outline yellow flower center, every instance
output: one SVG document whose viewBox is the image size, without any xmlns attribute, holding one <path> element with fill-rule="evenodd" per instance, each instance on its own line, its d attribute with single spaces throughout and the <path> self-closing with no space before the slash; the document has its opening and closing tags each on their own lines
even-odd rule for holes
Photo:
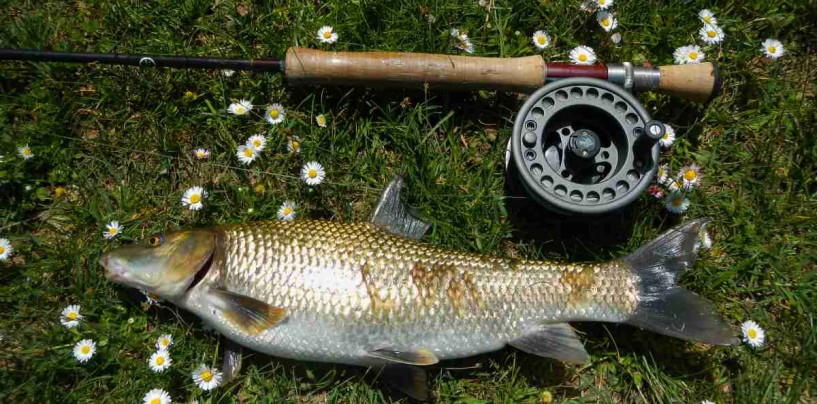
<svg viewBox="0 0 817 404">
<path fill-rule="evenodd" d="M 75 312 L 70 312 L 66 317 L 70 320 L 76 320 L 77 318 L 77 313 Z M 0 247 L 1 250 L 3 248 L 1 247 Z"/>
<path fill-rule="evenodd" d="M 169 341 L 166 339 L 162 339 L 160 345 L 165 348 L 169 345 Z"/>
<path fill-rule="evenodd" d="M 696 179 L 697 178 L 697 174 L 694 170 L 690 169 L 691 170 L 687 170 L 684 174 L 684 179 L 688 180 L 686 181 L 691 181 Z"/>
<path fill-rule="evenodd" d="M 30 149 L 26 148 L 25 149 L 24 148 L 22 152 L 23 154 L 23 155 L 27 156 L 31 154 L 31 153 Z"/>
<path fill-rule="evenodd" d="M 669 133 L 665 133 L 662 137 L 663 140 L 668 140 L 670 136 Z"/>
<path fill-rule="evenodd" d="M 212 380 L 213 376 L 211 371 L 207 370 L 205 370 L 201 375 L 202 380 L 206 382 L 210 382 Z"/>
<path fill-rule="evenodd" d="M 308 177 L 311 178 L 316 178 L 318 173 L 317 174 L 317 170 L 313 168 L 308 170 Z"/>
<path fill-rule="evenodd" d="M 161 404 L 161 399 L 157 397 L 158 398 L 153 398 L 150 402 L 150 404 Z"/>
<path fill-rule="evenodd" d="M 65 194 L 65 188 L 61 187 L 58 187 L 54 189 L 55 196 L 59 197 Z"/>
<path fill-rule="evenodd" d="M 537 42 L 541 45 L 544 45 L 546 42 L 546 38 L 544 36 L 540 36 L 537 38 Z"/>
<path fill-rule="evenodd" d="M 322 115 L 321 115 L 317 117 L 317 123 L 322 126 L 326 124 L 326 118 Z"/>
<path fill-rule="evenodd" d="M 90 346 L 86 345 L 81 348 L 81 353 L 86 355 L 90 353 Z"/>
<path fill-rule="evenodd" d="M 162 356 L 158 356 L 156 360 L 157 365 L 162 366 L 164 362 L 164 358 Z"/>
<path fill-rule="evenodd" d="M 689 58 L 695 60 L 698 58 L 698 53 L 696 52 L 690 52 L 689 54 Z"/>
<path fill-rule="evenodd" d="M 2 246 L 0 246 L 0 255 L 1 255 L 5 252 L 5 248 Z"/>
<path fill-rule="evenodd" d="M 292 140 L 291 143 L 292 148 L 294 149 L 298 149 L 300 145 L 299 141 L 296 140 Z"/>
<path fill-rule="evenodd" d="M 704 22 L 708 24 L 711 23 L 711 18 L 709 16 L 705 16 L 703 19 Z"/>
<path fill-rule="evenodd" d="M 672 203 L 672 205 L 677 207 L 682 205 L 682 198 L 678 197 L 679 198 L 674 198 L 671 203 Z"/>
<path fill-rule="evenodd" d="M 602 19 L 602 26 L 606 27 L 610 25 L 610 18 L 605 17 L 605 18 Z"/>
<path fill-rule="evenodd" d="M 243 153 L 247 158 L 253 157 L 253 153 L 252 149 L 246 148 L 245 148 Z"/>
<path fill-rule="evenodd" d="M 193 204 L 199 203 L 201 200 L 201 195 L 199 194 L 194 194 L 190 196 L 190 202 Z"/>
<path fill-rule="evenodd" d="M 254 146 L 255 147 L 260 147 L 262 145 L 262 141 L 260 139 L 256 139 L 252 142 Z"/>
<path fill-rule="evenodd" d="M 768 50 L 771 53 L 775 53 L 776 51 L 776 47 L 772 46 L 770 46 L 769 45 Z"/>
<path fill-rule="evenodd" d="M 712 38 L 716 37 L 716 31 L 712 30 L 708 30 L 707 33 L 708 37 Z"/>
<path fill-rule="evenodd" d="M 291 214 L 292 213 L 292 209 L 290 207 L 286 207 L 283 211 L 283 214 L 286 216 Z"/>
<path fill-rule="evenodd" d="M 269 113 L 269 116 L 274 119 L 276 119 L 279 117 L 280 113 L 278 110 L 279 109 L 271 109 Z"/>
<path fill-rule="evenodd" d="M 578 60 L 582 62 L 583 62 L 587 61 L 587 57 L 588 58 L 586 54 L 582 54 L 578 56 Z"/>
<path fill-rule="evenodd" d="M 755 339 L 757 336 L 757 331 L 754 329 L 749 329 L 747 333 L 749 339 Z"/>
<path fill-rule="evenodd" d="M 331 37 L 332 32 L 329 30 L 327 30 L 323 32 L 323 37 L 326 39 L 332 38 Z"/>
<path fill-rule="evenodd" d="M 110 226 L 108 230 L 109 234 L 113 235 L 117 234 L 118 229 L 117 228 L 112 226 L 111 228 Z"/>
<path fill-rule="evenodd" d="M 236 114 L 243 115 L 246 111 L 246 109 L 242 106 L 237 106 L 235 110 Z"/>
<path fill-rule="evenodd" d="M 603 6 L 604 5 L 606 4 L 606 0 L 599 0 L 598 3 L 598 4 Z"/>
</svg>

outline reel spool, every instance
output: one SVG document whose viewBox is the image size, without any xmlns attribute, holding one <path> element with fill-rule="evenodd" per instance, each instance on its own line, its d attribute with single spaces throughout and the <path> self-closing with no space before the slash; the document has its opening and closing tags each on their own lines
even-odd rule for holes
<svg viewBox="0 0 817 404">
<path fill-rule="evenodd" d="M 662 123 L 654 121 L 634 96 L 621 87 L 602 80 L 590 78 L 570 78 L 552 82 L 533 93 L 524 104 L 517 116 L 506 156 L 506 168 L 515 181 L 522 184 L 526 193 L 549 210 L 563 214 L 602 214 L 622 208 L 637 198 L 648 186 L 656 173 L 659 150 L 658 140 L 663 136 L 665 130 Z"/>
</svg>

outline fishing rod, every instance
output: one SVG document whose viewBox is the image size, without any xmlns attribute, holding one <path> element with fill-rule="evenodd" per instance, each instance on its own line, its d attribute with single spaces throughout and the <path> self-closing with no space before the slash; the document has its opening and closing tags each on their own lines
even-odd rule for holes
<svg viewBox="0 0 817 404">
<path fill-rule="evenodd" d="M 618 85 L 631 92 L 649 91 L 653 90 L 681 97 L 694 102 L 706 102 L 719 91 L 720 82 L 717 67 L 710 63 L 653 67 L 635 66 L 628 62 L 617 64 L 600 64 L 585 66 L 554 62 L 546 63 L 541 56 L 501 58 L 401 52 L 332 52 L 291 46 L 287 51 L 284 59 L 227 59 L 200 57 L 60 52 L 23 49 L 0 49 L 0 60 L 14 60 L 40 62 L 93 63 L 147 67 L 220 69 L 278 72 L 283 73 L 288 82 L 298 85 L 319 84 L 386 87 L 421 88 L 448 90 L 472 90 L 483 89 L 531 93 L 552 80 L 579 77 L 601 79 Z"/>
<path fill-rule="evenodd" d="M 565 215 L 596 215 L 623 209 L 647 189 L 658 169 L 659 142 L 668 132 L 661 122 L 654 120 L 632 93 L 656 91 L 703 103 L 719 93 L 721 84 L 717 67 L 711 63 L 649 67 L 626 62 L 618 64 L 575 65 L 563 63 L 546 63 L 542 56 L 502 58 L 399 52 L 331 52 L 291 46 L 283 59 L 226 59 L 195 57 L 60 52 L 34 50 L 0 49 L 0 59 L 40 62 L 93 63 L 147 67 L 226 69 L 283 73 L 288 83 L 295 85 L 315 84 L 410 88 L 437 90 L 469 90 L 484 89 L 530 93 L 518 114 L 506 150 L 505 169 L 510 197 L 529 197 L 550 212 Z"/>
</svg>

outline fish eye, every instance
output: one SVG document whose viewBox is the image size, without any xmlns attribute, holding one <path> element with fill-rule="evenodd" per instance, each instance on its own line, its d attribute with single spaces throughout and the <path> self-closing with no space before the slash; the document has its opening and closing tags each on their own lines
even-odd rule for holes
<svg viewBox="0 0 817 404">
<path fill-rule="evenodd" d="M 147 245 L 150 247 L 157 247 L 161 245 L 163 240 L 162 236 L 159 234 L 158 234 L 150 236 L 147 240 Z"/>
</svg>

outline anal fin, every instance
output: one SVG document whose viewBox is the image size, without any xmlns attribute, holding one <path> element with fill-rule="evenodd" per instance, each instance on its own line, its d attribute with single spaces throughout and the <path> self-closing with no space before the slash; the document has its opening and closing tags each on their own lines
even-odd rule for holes
<svg viewBox="0 0 817 404">
<path fill-rule="evenodd" d="M 423 348 L 412 350 L 404 350 L 387 348 L 368 352 L 370 356 L 388 361 L 389 362 L 400 363 L 412 365 L 426 366 L 435 364 L 440 361 L 430 350 Z"/>
<path fill-rule="evenodd" d="M 231 292 L 221 289 L 212 289 L 208 292 L 211 301 L 216 307 L 222 311 L 227 321 L 234 326 L 244 332 L 251 335 L 256 335 L 265 330 L 275 326 L 285 318 L 285 309 L 273 306 L 251 297 Z"/>
<path fill-rule="evenodd" d="M 416 366 L 397 364 L 392 365 L 387 365 L 383 367 L 380 374 L 380 378 L 383 383 L 403 393 L 414 400 L 423 401 L 428 400 L 429 391 L 426 371 Z"/>
<path fill-rule="evenodd" d="M 510 345 L 525 352 L 540 356 L 552 358 L 566 362 L 573 363 L 587 363 L 589 360 L 589 356 L 572 328 L 567 323 L 559 323 L 557 324 L 547 324 L 536 327 L 532 332 L 520 338 L 509 342 Z"/>
</svg>

